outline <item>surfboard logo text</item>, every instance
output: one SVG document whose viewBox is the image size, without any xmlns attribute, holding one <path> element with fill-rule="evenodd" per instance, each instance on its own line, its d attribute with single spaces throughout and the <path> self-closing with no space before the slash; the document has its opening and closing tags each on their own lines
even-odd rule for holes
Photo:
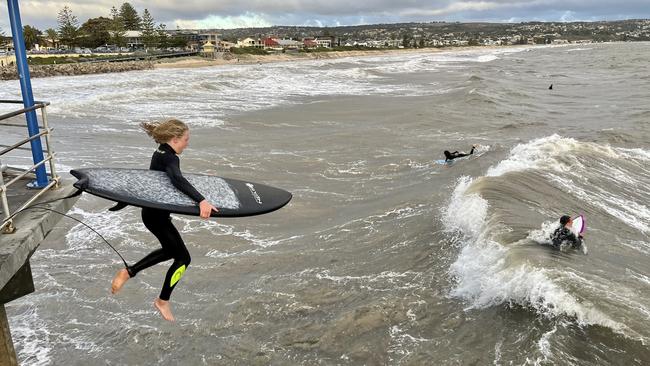
<svg viewBox="0 0 650 366">
<path fill-rule="evenodd" d="M 257 203 L 261 205 L 262 203 L 262 201 L 259 195 L 256 191 L 253 184 L 249 183 L 246 183 L 246 185 L 249 189 L 253 197 Z"/>
</svg>

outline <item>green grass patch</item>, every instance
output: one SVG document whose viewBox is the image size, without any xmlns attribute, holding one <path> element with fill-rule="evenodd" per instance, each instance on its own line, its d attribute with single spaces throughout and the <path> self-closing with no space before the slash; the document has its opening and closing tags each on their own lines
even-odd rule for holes
<svg viewBox="0 0 650 366">
<path fill-rule="evenodd" d="M 245 47 L 239 48 L 235 47 L 231 47 L 229 51 L 233 54 L 240 55 L 244 54 L 263 55 L 268 55 L 269 53 L 265 50 L 260 48 L 254 47 Z"/>
</svg>

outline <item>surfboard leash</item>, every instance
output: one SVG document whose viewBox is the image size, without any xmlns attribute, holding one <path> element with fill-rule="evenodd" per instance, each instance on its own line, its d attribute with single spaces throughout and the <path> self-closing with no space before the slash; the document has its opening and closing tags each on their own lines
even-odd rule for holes
<svg viewBox="0 0 650 366">
<path fill-rule="evenodd" d="M 17 211 L 4 221 L 10 220 L 18 214 L 31 209 L 38 209 L 50 211 L 71 219 L 81 224 L 96 234 L 117 254 L 124 264 L 128 271 L 128 264 L 124 258 L 100 233 L 90 226 L 84 222 L 74 217 L 56 210 L 49 208 L 39 206 L 42 205 L 47 204 L 75 197 L 83 193 L 83 190 L 79 189 L 76 192 L 68 196 L 43 202 L 36 203 Z"/>
</svg>

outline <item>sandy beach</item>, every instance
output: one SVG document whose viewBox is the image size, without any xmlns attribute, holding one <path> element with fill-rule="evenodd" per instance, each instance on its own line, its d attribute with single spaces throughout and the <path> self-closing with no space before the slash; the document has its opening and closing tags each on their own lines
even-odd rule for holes
<svg viewBox="0 0 650 366">
<path fill-rule="evenodd" d="M 268 63 L 294 61 L 325 59 L 332 59 L 348 57 L 380 56 L 387 55 L 418 53 L 462 52 L 460 51 L 512 47 L 522 47 L 520 46 L 486 46 L 482 47 L 455 47 L 433 48 L 403 49 L 397 49 L 375 50 L 370 51 L 362 50 L 340 51 L 325 52 L 299 53 L 283 53 L 264 55 L 242 54 L 243 55 L 230 54 L 230 58 L 223 58 L 213 59 L 201 57 L 187 57 L 175 59 L 166 59 L 158 61 L 154 66 L 155 69 L 174 68 L 193 68 L 223 65 Z"/>
</svg>

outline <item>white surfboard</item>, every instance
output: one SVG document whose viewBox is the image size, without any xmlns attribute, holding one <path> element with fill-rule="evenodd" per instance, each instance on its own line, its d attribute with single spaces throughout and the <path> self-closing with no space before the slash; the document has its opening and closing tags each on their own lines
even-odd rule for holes
<svg viewBox="0 0 650 366">
<path fill-rule="evenodd" d="M 585 220 L 583 215 L 580 215 L 572 219 L 573 223 L 572 224 L 571 231 L 577 236 L 583 234 L 586 228 Z"/>
</svg>

